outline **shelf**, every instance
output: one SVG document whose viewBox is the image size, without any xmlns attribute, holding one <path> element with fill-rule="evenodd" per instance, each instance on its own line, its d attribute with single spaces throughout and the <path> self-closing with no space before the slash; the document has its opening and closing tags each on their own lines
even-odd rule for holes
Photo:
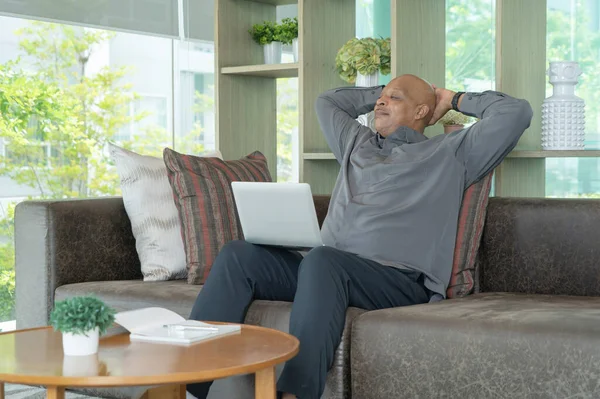
<svg viewBox="0 0 600 399">
<path fill-rule="evenodd" d="M 243 66 L 227 67 L 221 68 L 221 74 L 232 75 L 253 76 L 269 78 L 287 78 L 298 77 L 298 73 L 299 63 L 285 63 L 283 64 L 264 64 Z"/>
<path fill-rule="evenodd" d="M 510 158 L 555 158 L 578 157 L 600 157 L 600 150 L 550 150 L 530 151 L 526 151 L 519 150 L 511 152 L 508 156 Z"/>
<path fill-rule="evenodd" d="M 276 6 L 282 5 L 298 4 L 298 0 L 246 0 L 249 1 L 273 5 L 278 5 Z"/>
<path fill-rule="evenodd" d="M 333 153 L 304 153 L 303 155 L 303 159 L 306 160 L 334 160 L 336 159 Z"/>
<path fill-rule="evenodd" d="M 553 158 L 588 157 L 600 157 L 600 150 L 558 150 L 554 151 L 547 150 L 543 151 L 513 151 L 506 157 L 511 158 Z M 331 153 L 303 153 L 303 160 L 335 160 L 335 156 Z"/>
</svg>

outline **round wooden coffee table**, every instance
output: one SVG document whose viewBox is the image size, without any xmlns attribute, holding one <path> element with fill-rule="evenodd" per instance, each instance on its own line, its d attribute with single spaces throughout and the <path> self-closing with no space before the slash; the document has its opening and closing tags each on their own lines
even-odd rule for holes
<svg viewBox="0 0 600 399">
<path fill-rule="evenodd" d="M 101 339 L 98 354 L 81 358 L 63 356 L 61 335 L 49 327 L 0 333 L 0 399 L 4 399 L 4 383 L 46 386 L 48 398 L 64 398 L 65 387 L 98 387 L 159 386 L 147 391 L 144 398 L 149 399 L 185 398 L 185 387 L 186 383 L 203 382 L 240 374 L 256 373 L 255 396 L 261 399 L 272 399 L 276 398 L 275 385 L 275 365 L 282 363 L 296 355 L 299 349 L 299 342 L 295 337 L 276 330 L 242 324 L 241 333 L 187 346 L 136 342 L 130 342 L 128 334 L 121 334 Z"/>
</svg>

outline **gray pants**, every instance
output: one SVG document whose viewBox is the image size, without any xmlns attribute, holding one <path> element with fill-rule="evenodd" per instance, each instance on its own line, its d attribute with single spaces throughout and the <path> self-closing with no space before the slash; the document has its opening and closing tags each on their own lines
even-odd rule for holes
<svg viewBox="0 0 600 399">
<path fill-rule="evenodd" d="M 429 301 L 429 291 L 424 287 L 421 273 L 386 266 L 331 247 L 317 247 L 310 251 L 304 258 L 297 252 L 271 247 L 255 245 L 242 241 L 233 241 L 224 246 L 215 261 L 207 281 L 196 299 L 190 318 L 195 320 L 218 321 L 242 323 L 252 301 L 256 299 L 293 302 L 289 330 L 301 343 L 298 355 L 286 363 L 277 384 L 277 391 L 293 393 L 300 399 L 319 399 L 324 390 L 327 373 L 332 364 L 344 328 L 346 311 L 349 306 L 372 310 L 423 303 Z M 205 399 L 211 383 L 188 384 L 187 390 L 198 398 Z"/>
</svg>

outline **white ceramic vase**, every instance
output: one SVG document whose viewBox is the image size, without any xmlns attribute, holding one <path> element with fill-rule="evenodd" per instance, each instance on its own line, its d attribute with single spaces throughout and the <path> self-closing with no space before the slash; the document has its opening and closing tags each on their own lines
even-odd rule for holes
<svg viewBox="0 0 600 399">
<path fill-rule="evenodd" d="M 99 329 L 95 327 L 95 329 L 88 331 L 83 334 L 62 333 L 63 351 L 65 356 L 86 356 L 95 354 L 98 352 L 99 340 Z"/>
<path fill-rule="evenodd" d="M 292 41 L 293 58 L 295 63 L 296 63 L 299 61 L 298 48 L 298 38 L 294 38 Z"/>
<path fill-rule="evenodd" d="M 548 71 L 549 81 L 553 86 L 553 94 L 544 100 L 542 107 L 542 150 L 579 150 L 584 149 L 585 133 L 585 101 L 575 95 L 575 87 L 582 72 L 577 62 L 571 61 L 561 61 L 559 62 L 551 62 Z"/>
<path fill-rule="evenodd" d="M 280 64 L 282 56 L 282 43 L 274 41 L 270 43 L 263 46 L 264 52 L 264 60 L 265 64 Z"/>
<path fill-rule="evenodd" d="M 359 72 L 358 71 L 357 76 L 355 84 L 356 87 L 370 87 L 378 85 L 379 77 L 379 71 L 376 71 L 376 72 L 369 75 L 364 75 Z"/>
</svg>

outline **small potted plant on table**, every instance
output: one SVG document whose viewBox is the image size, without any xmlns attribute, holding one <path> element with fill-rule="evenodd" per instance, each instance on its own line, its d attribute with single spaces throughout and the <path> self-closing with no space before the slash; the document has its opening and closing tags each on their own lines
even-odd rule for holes
<svg viewBox="0 0 600 399">
<path fill-rule="evenodd" d="M 56 303 L 50 317 L 50 321 L 55 330 L 62 333 L 63 349 L 65 356 L 87 356 L 97 353 L 99 342 L 99 336 L 104 333 L 113 323 L 115 319 L 115 311 L 99 299 L 92 297 L 74 297 Z"/>
<path fill-rule="evenodd" d="M 472 118 L 469 116 L 453 110 L 449 110 L 444 116 L 439 119 L 437 123 L 444 126 L 444 133 L 450 133 L 454 131 L 464 129 L 465 125 L 471 122 Z"/>
</svg>

